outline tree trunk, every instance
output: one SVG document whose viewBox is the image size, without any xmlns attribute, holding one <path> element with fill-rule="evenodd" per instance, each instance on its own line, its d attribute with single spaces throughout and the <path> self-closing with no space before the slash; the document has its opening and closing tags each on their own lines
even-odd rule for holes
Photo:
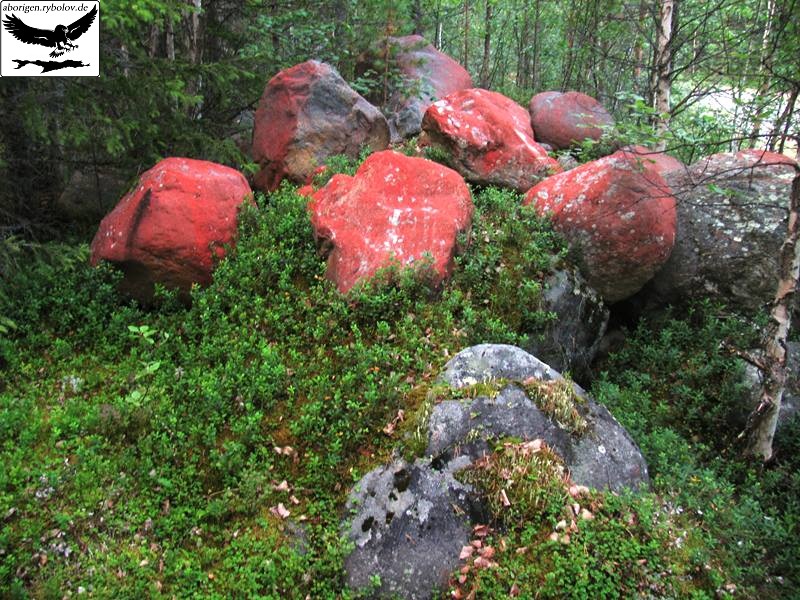
<svg viewBox="0 0 800 600">
<path fill-rule="evenodd" d="M 773 456 L 773 442 L 786 380 L 786 344 L 790 327 L 794 300 L 800 268 L 800 246 L 798 240 L 800 209 L 800 168 L 796 167 L 796 173 L 791 190 L 787 234 L 780 251 L 780 272 L 778 285 L 771 312 L 764 360 L 763 379 L 759 403 L 748 419 L 748 434 L 746 454 L 767 461 Z"/>
<path fill-rule="evenodd" d="M 485 0 L 485 25 L 484 44 L 482 61 L 480 73 L 480 86 L 486 90 L 489 86 L 489 66 L 490 58 L 491 36 L 492 10 L 492 0 Z"/>
<path fill-rule="evenodd" d="M 201 58 L 200 27 L 200 14 L 202 7 L 202 0 L 190 0 L 193 8 L 190 14 L 189 23 L 189 56 L 191 64 L 195 65 L 200 64 Z"/>
<path fill-rule="evenodd" d="M 642 33 L 637 27 L 633 53 L 634 57 L 634 81 L 635 83 L 639 81 L 641 77 L 643 54 L 643 44 Z M 644 23 L 646 14 L 645 5 L 645 0 L 639 0 L 638 13 L 638 24 Z"/>
<path fill-rule="evenodd" d="M 469 39 L 469 4 L 468 0 L 463 0 L 463 25 L 464 29 L 463 38 L 463 48 L 462 63 L 464 68 L 468 70 Z"/>
<path fill-rule="evenodd" d="M 784 127 L 779 146 L 778 151 L 783 154 L 785 148 L 785 144 L 788 137 L 792 137 L 789 131 L 791 126 L 795 106 L 800 88 L 797 86 L 792 90 L 792 95 L 788 104 L 786 114 L 785 112 L 786 117 L 784 123 Z"/>
<path fill-rule="evenodd" d="M 751 133 L 749 147 L 754 148 L 758 140 L 763 119 L 763 106 L 759 105 L 761 99 L 765 97 L 769 92 L 771 84 L 771 78 L 769 74 L 771 70 L 774 45 L 771 49 L 769 44 L 772 24 L 775 10 L 775 0 L 767 0 L 767 19 L 764 31 L 762 36 L 761 51 L 758 72 L 761 82 L 755 96 L 756 113 L 753 118 L 753 125 Z"/>
<path fill-rule="evenodd" d="M 656 134 L 659 140 L 656 145 L 656 151 L 664 151 L 666 144 L 664 137 L 669 126 L 670 114 L 671 68 L 671 52 L 670 43 L 672 39 L 674 0 L 661 0 L 656 45 L 655 83 L 654 96 L 654 108 L 656 112 L 655 123 Z"/>
<path fill-rule="evenodd" d="M 532 47 L 530 84 L 531 89 L 536 93 L 540 88 L 540 59 L 539 54 L 541 19 L 541 0 L 535 0 L 534 9 L 534 21 Z"/>
<path fill-rule="evenodd" d="M 414 28 L 412 34 L 422 35 L 423 31 L 423 15 L 422 4 L 421 0 L 414 0 L 412 11 L 412 16 Z"/>
<path fill-rule="evenodd" d="M 175 41 L 174 28 L 172 20 L 168 18 L 165 26 L 166 34 L 165 38 L 167 58 L 171 61 L 175 61 Z"/>
</svg>

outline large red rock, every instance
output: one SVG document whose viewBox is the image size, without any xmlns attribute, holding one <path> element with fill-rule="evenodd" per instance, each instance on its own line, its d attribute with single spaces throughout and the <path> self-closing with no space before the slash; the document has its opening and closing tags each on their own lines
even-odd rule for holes
<svg viewBox="0 0 800 600">
<path fill-rule="evenodd" d="M 538 142 L 548 144 L 556 149 L 565 149 L 586 139 L 600 140 L 604 127 L 615 125 L 613 118 L 597 100 L 580 92 L 562 92 L 550 91 L 537 94 L 530 101 L 529 109 L 535 138 Z"/>
<path fill-rule="evenodd" d="M 615 302 L 631 296 L 646 283 L 669 257 L 675 240 L 676 224 L 675 200 L 662 177 L 656 172 L 644 172 L 639 162 L 621 151 L 564 173 L 553 176 L 533 187 L 527 194 L 525 203 L 534 205 L 540 214 L 551 214 L 555 226 L 580 253 L 584 275 L 591 286 L 598 290 L 607 302 Z"/>
<path fill-rule="evenodd" d="M 523 193 L 547 176 L 563 171 L 558 162 L 549 156 L 545 150 L 534 141 L 528 112 L 514 101 L 498 93 L 481 89 L 469 89 L 455 92 L 436 102 L 426 111 L 422 124 L 425 139 L 423 143 L 442 148 L 449 157 L 449 164 L 471 182 L 484 185 L 495 185 L 513 188 Z"/>
<path fill-rule="evenodd" d="M 471 76 L 459 63 L 438 50 L 418 34 L 400 37 L 390 37 L 382 41 L 379 46 L 359 57 L 355 74 L 381 80 L 375 92 L 368 96 L 371 101 L 382 106 L 385 114 L 389 115 L 389 123 L 393 143 L 420 133 L 424 113 L 433 102 L 456 91 L 473 87 Z M 389 76 L 384 90 L 383 78 Z"/>
<path fill-rule="evenodd" d="M 137 184 L 102 221 L 91 245 L 91 263 L 95 265 L 104 260 L 116 263 L 124 273 L 123 290 L 142 301 L 151 299 L 155 282 L 187 292 L 194 283 L 209 284 L 215 261 L 224 256 L 224 245 L 233 243 L 237 229 L 237 212 L 240 205 L 252 197 L 249 185 L 240 172 L 212 162 L 181 158 L 166 158 L 143 174 Z"/>
<path fill-rule="evenodd" d="M 379 150 L 386 148 L 389 142 L 389 132 L 386 120 L 379 110 L 352 89 L 331 66 L 313 59 L 280 72 L 270 80 L 264 91 L 255 115 L 252 152 L 254 161 L 261 167 L 254 179 L 255 186 L 264 191 L 274 191 L 285 177 L 296 183 L 302 183 L 331 156 L 343 154 L 355 159 L 363 147 Z"/>
<path fill-rule="evenodd" d="M 460 175 L 451 169 L 425 159 L 408 157 L 391 150 L 372 154 L 361 166 L 353 177 L 341 174 L 335 175 L 327 185 L 314 193 L 309 205 L 315 236 L 331 249 L 328 259 L 327 275 L 343 293 L 362 279 L 370 277 L 379 269 L 395 262 L 405 266 L 430 255 L 436 280 L 440 281 L 450 273 L 457 234 L 470 226 L 473 206 L 469 190 Z"/>
</svg>

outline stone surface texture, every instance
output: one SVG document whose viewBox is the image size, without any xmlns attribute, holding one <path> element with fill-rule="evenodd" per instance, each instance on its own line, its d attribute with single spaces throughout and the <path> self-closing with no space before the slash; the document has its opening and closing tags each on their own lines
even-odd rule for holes
<svg viewBox="0 0 800 600">
<path fill-rule="evenodd" d="M 565 149 L 586 139 L 600 140 L 603 132 L 603 127 L 614 126 L 614 119 L 597 100 L 585 94 L 573 91 L 564 93 L 552 91 L 535 94 L 529 103 L 529 108 L 535 139 L 539 142 L 549 144 L 555 149 Z"/>
</svg>

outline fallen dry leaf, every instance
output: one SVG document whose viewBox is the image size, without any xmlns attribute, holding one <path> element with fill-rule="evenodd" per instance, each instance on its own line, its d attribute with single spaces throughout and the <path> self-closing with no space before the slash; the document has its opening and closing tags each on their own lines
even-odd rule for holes
<svg viewBox="0 0 800 600">
<path fill-rule="evenodd" d="M 509 594 L 509 596 L 514 597 L 518 597 L 520 594 L 520 590 L 517 584 L 515 582 L 510 589 Z"/>
<path fill-rule="evenodd" d="M 500 494 L 501 501 L 504 507 L 510 507 L 511 503 L 507 496 L 505 489 L 501 489 Z"/>
<path fill-rule="evenodd" d="M 482 541 L 478 539 L 477 540 L 473 540 L 469 543 L 474 547 L 477 548 L 481 548 L 482 546 Z"/>
<path fill-rule="evenodd" d="M 488 525 L 476 525 L 473 529 L 473 535 L 480 537 L 485 537 L 489 534 L 490 530 Z"/>
<path fill-rule="evenodd" d="M 478 551 L 481 557 L 486 559 L 490 559 L 495 556 L 495 551 L 494 547 L 490 546 L 486 546 Z"/>
<path fill-rule="evenodd" d="M 388 436 L 392 436 L 396 429 L 397 425 L 405 420 L 405 413 L 401 408 L 397 413 L 393 420 L 384 427 L 382 431 Z"/>
<path fill-rule="evenodd" d="M 586 520 L 592 520 L 594 519 L 594 515 L 589 510 L 585 509 L 584 508 L 581 512 L 581 519 Z"/>
<path fill-rule="evenodd" d="M 300 503 L 299 499 L 298 499 L 293 495 L 291 495 L 289 499 L 292 504 L 295 505 L 299 505 Z"/>
<path fill-rule="evenodd" d="M 481 569 L 492 568 L 498 565 L 486 558 L 480 556 L 475 559 L 474 564 L 475 569 Z"/>
<path fill-rule="evenodd" d="M 269 509 L 272 514 L 282 519 L 286 519 L 291 515 L 290 511 L 286 509 L 283 503 L 280 503 L 276 506 L 274 506 Z"/>
<path fill-rule="evenodd" d="M 469 545 L 462 547 L 461 552 L 459 556 L 459 560 L 464 560 L 472 556 L 474 550 L 473 546 Z"/>
<path fill-rule="evenodd" d="M 280 484 L 273 486 L 274 491 L 286 492 L 290 491 L 290 488 L 288 483 L 287 480 L 283 480 Z"/>
</svg>

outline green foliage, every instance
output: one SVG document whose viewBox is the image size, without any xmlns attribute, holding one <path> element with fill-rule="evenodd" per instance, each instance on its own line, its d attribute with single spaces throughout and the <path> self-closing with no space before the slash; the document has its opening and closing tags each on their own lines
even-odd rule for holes
<svg viewBox="0 0 800 600">
<path fill-rule="evenodd" d="M 609 407 L 637 441 L 647 459 L 656 492 L 669 499 L 670 511 L 679 516 L 683 529 L 694 534 L 693 542 L 684 546 L 689 557 L 697 567 L 697 573 L 718 571 L 726 576 L 725 585 L 735 582 L 737 592 L 747 597 L 792 597 L 797 585 L 794 565 L 800 551 L 795 541 L 800 506 L 794 501 L 800 464 L 792 450 L 799 442 L 797 424 L 787 427 L 779 436 L 781 452 L 773 465 L 760 471 L 738 459 L 741 450 L 736 441 L 746 409 L 741 382 L 742 363 L 721 348 L 722 341 L 743 348 L 751 347 L 758 336 L 743 321 L 707 303 L 692 308 L 684 318 L 671 317 L 658 324 L 658 335 L 653 335 L 654 324 L 644 324 L 620 352 L 609 361 L 610 369 L 594 387 L 595 399 Z M 710 584 L 721 584 L 718 573 Z"/>
<path fill-rule="evenodd" d="M 412 269 L 389 268 L 344 296 L 324 277 L 325 266 L 315 248 L 306 202 L 288 185 L 242 212 L 238 245 L 218 267 L 210 287 L 194 291 L 190 308 L 180 303 L 174 293 L 160 290 L 150 313 L 124 301 L 115 291 L 119 275 L 108 267 L 88 268 L 84 246 L 75 260 L 52 265 L 38 262 L 19 274 L 16 285 L 0 302 L 0 312 L 19 325 L 0 345 L 4 384 L 0 391 L 1 446 L 0 512 L 13 514 L 3 531 L 2 587 L 18 586 L 35 595 L 47 589 L 82 586 L 100 595 L 137 596 L 158 592 L 179 595 L 228 595 L 236 584 L 276 597 L 340 595 L 345 542 L 339 538 L 338 509 L 350 482 L 390 453 L 394 438 L 382 430 L 405 405 L 414 385 L 434 375 L 457 350 L 488 338 L 516 343 L 550 321 L 539 307 L 542 279 L 561 242 L 529 209 L 520 208 L 517 195 L 490 189 L 478 194 L 470 246 L 458 260 L 455 278 L 438 289 L 431 286 L 428 265 L 422 260 Z M 281 502 L 291 511 L 291 521 L 310 524 L 301 555 L 289 525 L 268 510 Z M 57 530 L 55 540 L 81 556 L 80 568 L 39 540 Z M 283 479 L 289 482 L 291 494 L 275 488 Z"/>
<path fill-rule="evenodd" d="M 747 390 L 743 376 L 743 363 L 733 359 L 723 343 L 740 348 L 753 348 L 759 345 L 758 333 L 738 316 L 725 313 L 719 308 L 707 303 L 688 308 L 685 317 L 677 318 L 668 313 L 657 323 L 642 323 L 626 347 L 612 358 L 606 367 L 617 374 L 627 388 L 646 391 L 645 407 L 635 411 L 649 416 L 650 423 L 656 415 L 659 423 L 677 430 L 688 439 L 708 440 L 714 453 L 729 448 L 737 434 L 742 430 L 744 417 L 748 414 Z M 653 329 L 659 330 L 657 336 L 652 334 Z"/>
</svg>

